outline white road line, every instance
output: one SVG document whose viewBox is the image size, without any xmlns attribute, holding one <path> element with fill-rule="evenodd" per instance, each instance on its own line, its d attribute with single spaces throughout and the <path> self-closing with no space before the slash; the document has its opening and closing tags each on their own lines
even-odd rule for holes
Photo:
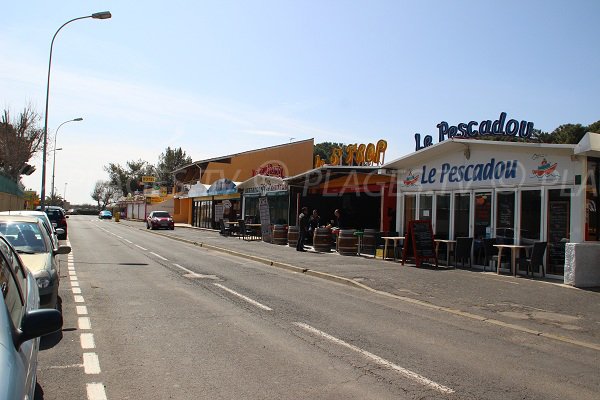
<svg viewBox="0 0 600 400">
<path fill-rule="evenodd" d="M 87 374 L 99 374 L 101 371 L 98 357 L 96 353 L 83 353 L 83 358 L 84 372 Z"/>
<path fill-rule="evenodd" d="M 83 296 L 79 295 L 74 295 L 74 302 L 77 303 L 84 303 L 85 301 Z"/>
<path fill-rule="evenodd" d="M 77 287 L 73 287 L 72 289 L 72 293 L 78 295 L 79 295 L 83 292 L 81 292 L 81 288 Z"/>
<path fill-rule="evenodd" d="M 72 275 L 70 277 L 71 282 L 72 281 L 76 281 L 78 280 L 77 277 L 78 276 Z"/>
<path fill-rule="evenodd" d="M 182 270 L 189 273 L 190 274 L 196 274 L 196 273 L 186 268 L 181 266 L 182 265 L 176 264 L 174 263 L 173 265 Z"/>
<path fill-rule="evenodd" d="M 71 281 L 71 286 L 74 287 L 78 287 L 80 286 L 78 281 Z"/>
<path fill-rule="evenodd" d="M 124 241 L 128 243 L 133 244 L 133 242 L 131 242 L 131 241 L 127 239 L 123 239 Z"/>
<path fill-rule="evenodd" d="M 80 336 L 81 345 L 82 349 L 91 349 L 95 348 L 95 344 L 94 337 L 92 333 L 82 333 Z"/>
<path fill-rule="evenodd" d="M 76 306 L 76 311 L 78 315 L 88 315 L 88 311 L 86 306 Z"/>
<path fill-rule="evenodd" d="M 86 386 L 87 392 L 87 396 L 88 400 L 107 400 L 106 394 L 105 392 L 104 385 L 101 383 L 88 383 Z"/>
<path fill-rule="evenodd" d="M 83 330 L 90 330 L 91 328 L 91 322 L 89 317 L 79 317 L 78 320 L 78 329 Z"/>
<path fill-rule="evenodd" d="M 153 252 L 150 252 L 150 253 L 159 258 L 165 261 L 167 261 L 169 260 L 160 255 Z"/>
<path fill-rule="evenodd" d="M 257 307 L 267 311 L 271 311 L 273 310 L 269 307 L 264 305 L 239 293 L 232 290 L 222 285 L 217 283 L 212 284 L 238 297 Z"/>
<path fill-rule="evenodd" d="M 68 266 L 68 270 L 71 271 L 75 271 L 75 267 L 73 266 Z"/>
<path fill-rule="evenodd" d="M 425 386 L 427 386 L 443 393 L 447 393 L 449 394 L 454 393 L 454 390 L 430 380 L 427 378 L 414 372 L 399 366 L 374 354 L 359 348 L 342 340 L 332 336 L 309 325 L 295 321 L 293 324 L 317 336 L 319 336 L 352 350 L 368 358 L 378 364 L 396 371 L 405 376 Z"/>
<path fill-rule="evenodd" d="M 144 251 L 145 251 L 149 250 L 145 248 L 136 244 L 135 246 L 139 248 Z"/>
<path fill-rule="evenodd" d="M 74 270 L 70 270 L 68 271 L 69 275 L 74 276 L 76 275 L 76 272 Z"/>
<path fill-rule="evenodd" d="M 123 237 L 115 234 L 116 237 L 120 239 L 125 239 Z"/>
</svg>

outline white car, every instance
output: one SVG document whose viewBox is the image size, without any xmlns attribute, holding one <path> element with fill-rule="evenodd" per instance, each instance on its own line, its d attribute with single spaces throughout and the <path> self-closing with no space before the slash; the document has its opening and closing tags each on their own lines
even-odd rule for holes
<svg viewBox="0 0 600 400">
<path fill-rule="evenodd" d="M 53 225 L 48 216 L 45 212 L 41 211 L 27 210 L 18 210 L 14 211 L 4 211 L 0 212 L 0 216 L 3 215 L 19 215 L 34 216 L 42 221 L 47 231 L 53 242 L 55 248 L 59 247 L 58 235 L 64 235 L 64 230 L 61 228 L 57 228 Z"/>
</svg>

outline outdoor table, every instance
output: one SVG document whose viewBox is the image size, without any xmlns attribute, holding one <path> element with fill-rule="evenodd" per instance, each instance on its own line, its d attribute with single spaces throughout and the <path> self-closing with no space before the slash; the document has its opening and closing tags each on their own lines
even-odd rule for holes
<svg viewBox="0 0 600 400">
<path fill-rule="evenodd" d="M 357 255 L 361 255 L 362 240 L 364 233 L 363 231 L 355 231 L 353 235 L 357 237 Z"/>
<path fill-rule="evenodd" d="M 446 245 L 446 251 L 447 255 L 446 260 L 446 267 L 450 266 L 449 265 L 450 248 L 455 246 L 456 242 L 455 240 L 441 239 L 434 239 L 435 245 L 436 259 L 438 256 L 440 243 L 445 243 Z"/>
<path fill-rule="evenodd" d="M 406 238 L 403 236 L 395 236 L 393 237 L 380 237 L 385 241 L 384 248 L 383 258 L 385 261 L 387 254 L 388 242 L 393 240 L 394 252 L 394 256 L 393 258 L 395 262 L 396 260 L 396 249 L 398 241 L 403 240 Z"/>
<path fill-rule="evenodd" d="M 520 245 L 502 244 L 497 244 L 493 246 L 498 248 L 498 257 L 497 270 L 497 274 L 500 274 L 500 269 L 503 249 L 506 248 L 511 249 L 511 272 L 515 277 L 517 272 L 516 263 L 516 257 L 517 251 L 523 249 L 527 250 L 533 246 Z"/>
<path fill-rule="evenodd" d="M 246 224 L 247 227 L 251 228 L 253 232 L 255 237 L 260 237 L 263 235 L 258 233 L 260 233 L 260 229 L 262 225 L 259 223 L 249 223 L 251 224 Z"/>
</svg>

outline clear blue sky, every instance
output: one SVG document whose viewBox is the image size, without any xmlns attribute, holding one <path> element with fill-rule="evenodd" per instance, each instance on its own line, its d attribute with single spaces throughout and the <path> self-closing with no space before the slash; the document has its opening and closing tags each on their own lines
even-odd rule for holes
<svg viewBox="0 0 600 400">
<path fill-rule="evenodd" d="M 600 12 L 599 0 L 541 1 L 377 1 L 284 0 L 180 1 L 55 1 L 29 0 L 3 3 L 0 19 L 0 105 L 16 114 L 30 103 L 43 118 L 49 47 L 54 32 L 69 19 L 109 9 L 113 19 L 75 21 L 60 32 L 54 46 L 48 130 L 53 133 L 61 122 L 78 117 L 85 119 L 62 126 L 57 141 L 56 188 L 61 195 L 67 185 L 66 199 L 74 203 L 93 202 L 89 196 L 96 181 L 107 178 L 103 165 L 142 159 L 154 164 L 167 146 L 181 147 L 195 160 L 207 158 L 314 137 L 316 142 L 368 143 L 383 138 L 389 142 L 386 162 L 414 151 L 414 133 L 435 134 L 440 120 L 454 124 L 471 120 L 494 119 L 504 110 L 511 118 L 531 120 L 538 129 L 549 131 L 564 123 L 590 124 L 600 119 L 600 30 L 597 23 Z M 26 186 L 40 191 L 41 154 L 35 159 L 39 171 L 23 180 Z M 50 153 L 47 186 L 50 191 L 52 167 Z"/>
</svg>

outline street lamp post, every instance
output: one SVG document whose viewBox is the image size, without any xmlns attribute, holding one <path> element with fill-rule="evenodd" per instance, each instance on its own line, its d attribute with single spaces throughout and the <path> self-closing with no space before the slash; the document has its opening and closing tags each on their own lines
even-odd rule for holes
<svg viewBox="0 0 600 400">
<path fill-rule="evenodd" d="M 57 35 L 62 28 L 68 24 L 75 21 L 88 18 L 101 19 L 106 19 L 111 18 L 111 13 L 108 11 L 101 12 L 95 13 L 91 15 L 72 19 L 64 23 L 55 33 L 51 41 L 49 63 L 48 68 L 47 85 L 45 109 L 45 115 L 43 139 L 42 173 L 41 191 L 40 198 L 40 205 L 42 212 L 45 207 L 45 191 L 47 148 L 47 138 L 48 116 L 50 77 L 52 58 L 52 53 L 54 41 Z"/>
<path fill-rule="evenodd" d="M 54 188 L 56 187 L 54 185 L 55 181 L 55 171 L 56 155 L 56 151 L 59 150 L 63 150 L 61 149 L 57 149 L 56 146 L 57 137 L 59 132 L 59 129 L 65 124 L 71 122 L 78 122 L 83 120 L 84 119 L 80 117 L 70 120 L 64 122 L 59 125 L 55 132 L 54 142 L 53 159 L 52 179 L 51 190 L 51 197 L 53 202 L 54 200 L 55 192 Z"/>
</svg>

